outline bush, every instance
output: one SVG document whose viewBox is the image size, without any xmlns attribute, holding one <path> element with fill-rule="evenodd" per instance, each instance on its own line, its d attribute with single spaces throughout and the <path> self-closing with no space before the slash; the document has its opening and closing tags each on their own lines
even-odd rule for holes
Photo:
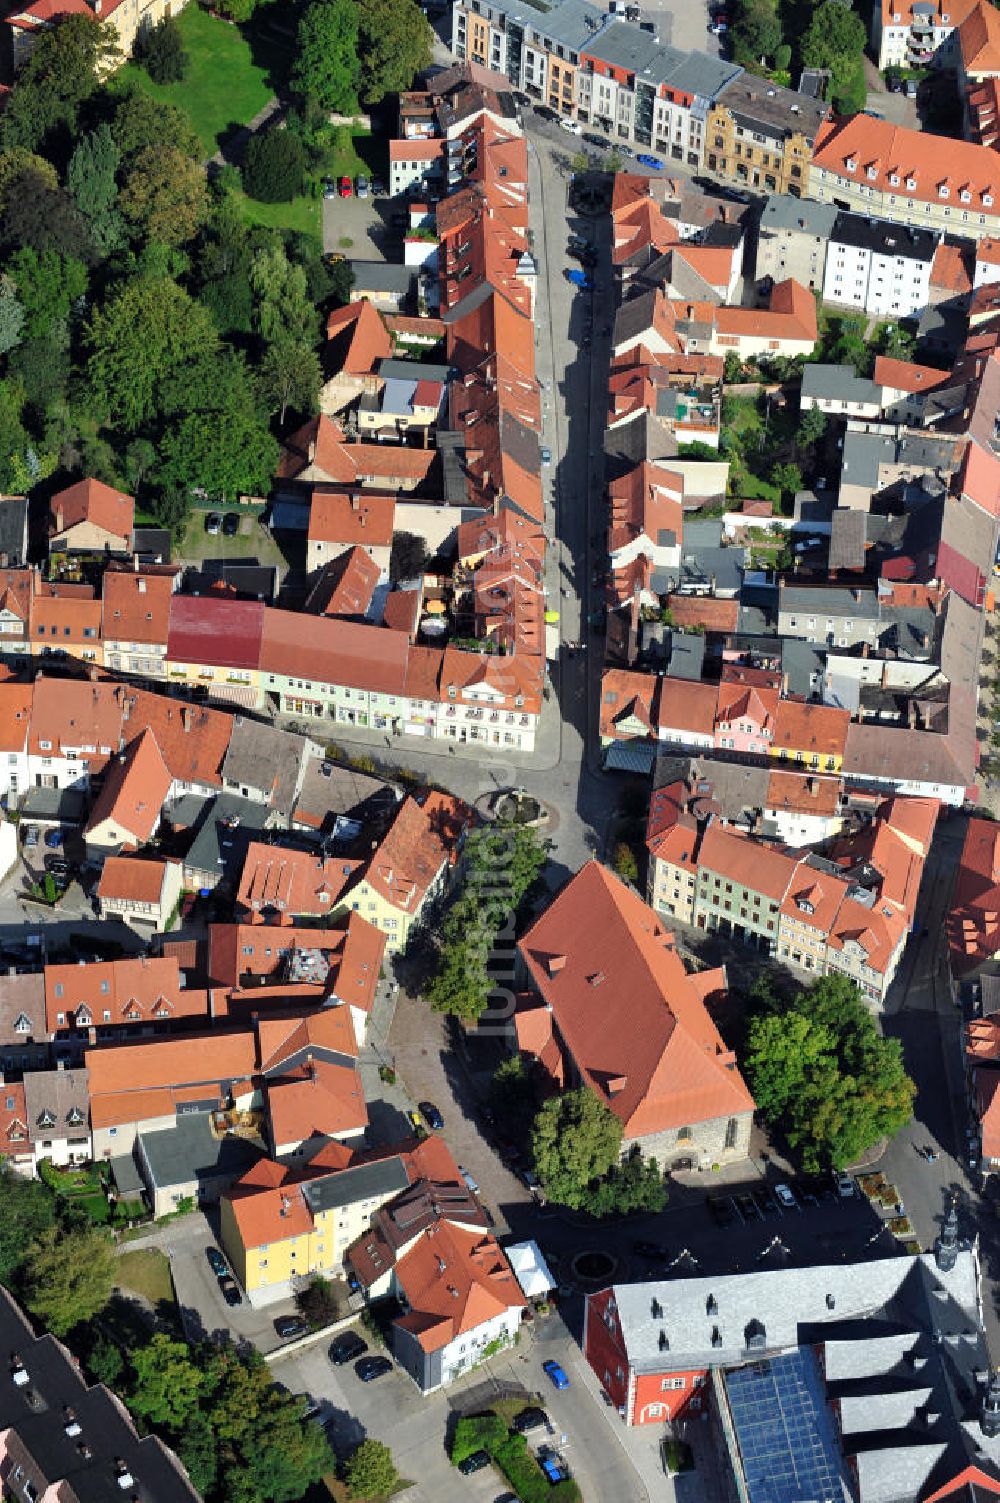
<svg viewBox="0 0 1000 1503">
<path fill-rule="evenodd" d="M 190 59 L 184 48 L 182 34 L 177 20 L 170 16 L 164 16 L 162 20 L 144 33 L 136 44 L 136 55 L 153 81 L 158 84 L 167 84 L 181 81 L 187 73 Z"/>
<path fill-rule="evenodd" d="M 243 168 L 243 184 L 248 195 L 261 202 L 287 202 L 302 193 L 305 167 L 304 147 L 298 137 L 286 130 L 272 128 L 253 137 L 248 145 Z"/>
<path fill-rule="evenodd" d="M 637 859 L 631 846 L 622 840 L 616 844 L 613 856 L 613 868 L 617 875 L 625 881 L 633 883 L 638 879 L 639 871 Z"/>
</svg>

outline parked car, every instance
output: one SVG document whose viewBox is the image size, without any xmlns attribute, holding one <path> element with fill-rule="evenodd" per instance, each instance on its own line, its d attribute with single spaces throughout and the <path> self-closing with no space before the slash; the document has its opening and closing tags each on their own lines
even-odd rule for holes
<svg viewBox="0 0 1000 1503">
<path fill-rule="evenodd" d="M 467 1456 L 459 1463 L 457 1469 L 461 1475 L 471 1475 L 487 1467 L 490 1463 L 490 1454 L 484 1449 L 478 1449 Z"/>
<path fill-rule="evenodd" d="M 22 842 L 25 848 L 32 848 L 38 846 L 39 836 L 39 830 L 37 826 L 33 825 L 28 825 L 24 827 Z"/>
<path fill-rule="evenodd" d="M 560 1456 L 549 1447 L 545 1446 L 540 1449 L 536 1458 L 548 1481 L 553 1485 L 569 1479 L 570 1473 L 565 1463 Z"/>
<path fill-rule="evenodd" d="M 855 1194 L 855 1182 L 851 1176 L 845 1173 L 839 1173 L 834 1171 L 834 1181 L 837 1194 L 840 1198 L 852 1198 Z"/>
<path fill-rule="evenodd" d="M 719 1227 L 731 1225 L 736 1218 L 736 1214 L 731 1200 L 728 1196 L 718 1195 L 710 1195 L 707 1199 L 707 1207 L 712 1218 Z"/>
<path fill-rule="evenodd" d="M 529 1405 L 513 1417 L 510 1428 L 514 1433 L 524 1434 L 543 1425 L 548 1421 L 545 1411 L 539 1405 Z"/>
<path fill-rule="evenodd" d="M 351 198 L 353 195 L 353 186 L 350 177 L 345 175 L 340 177 L 338 188 L 339 196 L 343 199 Z"/>
<path fill-rule="evenodd" d="M 794 1194 L 790 1187 L 786 1184 L 779 1184 L 774 1187 L 774 1194 L 782 1207 L 788 1209 L 798 1209 L 798 1204 Z"/>
<path fill-rule="evenodd" d="M 377 1379 L 392 1370 L 392 1363 L 387 1357 L 370 1355 L 362 1358 L 355 1365 L 355 1371 L 359 1379 L 366 1383 Z"/>
<path fill-rule="evenodd" d="M 552 1358 L 542 1363 L 542 1369 L 557 1390 L 564 1390 L 569 1388 L 570 1384 L 568 1377 L 560 1364 Z"/>
<path fill-rule="evenodd" d="M 298 1315 L 284 1315 L 275 1319 L 273 1324 L 276 1334 L 283 1340 L 290 1340 L 307 1334 L 310 1328 L 308 1322 Z"/>
<path fill-rule="evenodd" d="M 458 1167 L 462 1178 L 470 1192 L 475 1195 L 480 1195 L 480 1188 L 478 1184 L 471 1173 L 460 1164 Z"/>
<path fill-rule="evenodd" d="M 770 1214 L 778 1210 L 778 1204 L 774 1196 L 767 1187 L 762 1187 L 752 1192 L 754 1200 L 764 1214 Z"/>
<path fill-rule="evenodd" d="M 637 159 L 639 163 L 653 170 L 663 170 L 664 166 L 664 162 L 655 155 L 647 153 L 640 153 Z"/>
<path fill-rule="evenodd" d="M 368 1351 L 367 1343 L 354 1331 L 348 1331 L 336 1338 L 332 1343 L 329 1349 L 329 1359 L 334 1365 L 341 1366 L 345 1365 L 349 1362 L 361 1357 Z"/>
<path fill-rule="evenodd" d="M 437 1131 L 443 1130 L 444 1120 L 439 1110 L 435 1104 L 429 1101 L 421 1101 L 418 1105 L 424 1119 L 430 1128 Z"/>
<path fill-rule="evenodd" d="M 230 1275 L 219 1279 L 220 1290 L 227 1305 L 232 1307 L 242 1304 L 242 1296 L 234 1279 Z"/>
<path fill-rule="evenodd" d="M 916 99 L 918 94 L 918 86 L 916 81 L 912 79 L 907 79 L 905 85 L 905 93 L 907 98 L 912 99 Z"/>
<path fill-rule="evenodd" d="M 358 199 L 367 199 L 369 196 L 369 181 L 366 175 L 358 175 L 355 182 L 355 193 Z"/>
<path fill-rule="evenodd" d="M 236 536 L 240 529 L 240 518 L 239 514 L 230 512 L 224 516 L 222 526 L 222 532 L 224 536 L 231 537 Z"/>
<path fill-rule="evenodd" d="M 70 870 L 69 865 L 63 858 L 48 855 L 45 859 L 45 870 L 51 874 L 54 878 L 68 878 Z"/>
<path fill-rule="evenodd" d="M 582 134 L 582 128 L 577 121 L 564 117 L 558 117 L 558 122 L 561 128 L 570 133 L 579 136 Z"/>
<path fill-rule="evenodd" d="M 61 828 L 56 827 L 45 832 L 44 841 L 45 845 L 50 849 L 56 849 L 62 844 L 63 834 Z"/>
<path fill-rule="evenodd" d="M 628 144 L 621 142 L 616 142 L 614 149 L 623 157 L 629 159 L 633 159 L 635 155 L 634 151 Z"/>
<path fill-rule="evenodd" d="M 387 192 L 385 184 L 381 179 L 373 178 L 371 182 L 371 192 L 373 197 L 385 197 Z"/>
<path fill-rule="evenodd" d="M 668 1249 L 661 1244 L 652 1241 L 639 1240 L 632 1242 L 632 1249 L 635 1254 L 648 1260 L 658 1262 L 667 1262 L 670 1256 Z"/>
<path fill-rule="evenodd" d="M 229 1275 L 229 1268 L 225 1258 L 217 1248 L 209 1246 L 206 1250 L 206 1256 L 213 1273 L 218 1277 L 224 1277 Z"/>
<path fill-rule="evenodd" d="M 540 452 L 541 462 L 543 466 L 547 466 L 551 465 L 552 459 L 551 449 L 543 445 Z"/>
<path fill-rule="evenodd" d="M 205 532 L 210 535 L 215 536 L 219 534 L 221 530 L 222 522 L 221 516 L 216 512 L 210 512 L 207 516 L 205 522 Z"/>
<path fill-rule="evenodd" d="M 333 199 L 337 196 L 336 191 L 336 187 L 332 179 L 328 178 L 324 180 L 323 198 L 328 199 Z"/>
</svg>

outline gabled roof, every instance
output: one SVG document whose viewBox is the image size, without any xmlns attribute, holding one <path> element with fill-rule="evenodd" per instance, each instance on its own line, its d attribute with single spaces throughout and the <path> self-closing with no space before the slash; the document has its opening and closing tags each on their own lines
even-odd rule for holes
<svg viewBox="0 0 1000 1503">
<path fill-rule="evenodd" d="M 603 738 L 625 735 L 632 739 L 636 733 L 632 730 L 625 731 L 625 722 L 637 721 L 644 736 L 655 738 L 654 728 L 661 681 L 656 675 L 617 669 L 604 669 L 601 684 L 600 733 Z"/>
<path fill-rule="evenodd" d="M 369 609 L 381 572 L 367 551 L 355 544 L 337 558 L 324 565 L 305 603 L 305 611 L 332 616 L 364 617 Z"/>
<path fill-rule="evenodd" d="M 1000 825 L 983 819 L 974 818 L 969 821 L 957 870 L 945 927 L 953 975 L 960 976 L 973 971 L 1000 951 Z"/>
<path fill-rule="evenodd" d="M 175 595 L 171 597 L 167 655 L 172 662 L 195 665 L 202 664 L 239 669 L 256 669 L 259 663 L 265 606 L 260 602 L 221 598 Z"/>
<path fill-rule="evenodd" d="M 502 1249 L 490 1233 L 457 1225 L 445 1219 L 422 1231 L 416 1242 L 396 1259 L 395 1276 L 408 1304 L 408 1312 L 397 1319 L 397 1326 L 414 1334 L 425 1352 L 436 1351 L 509 1311 L 523 1307 L 523 1295 Z"/>
<path fill-rule="evenodd" d="M 356 544 L 366 548 L 391 546 L 394 524 L 396 501 L 394 495 L 354 490 L 336 490 L 318 486 L 313 489 L 309 518 L 308 537 L 310 543 L 320 541 L 346 548 Z"/>
<path fill-rule="evenodd" d="M 472 822 L 473 812 L 462 800 L 433 790 L 420 802 L 411 796 L 405 799 L 381 845 L 371 858 L 364 872 L 365 880 L 391 905 L 410 914 L 416 913 L 442 866 L 454 864 L 464 835 Z"/>
<path fill-rule="evenodd" d="M 150 840 L 157 827 L 173 781 L 171 774 L 161 754 L 153 733 L 148 729 L 142 731 L 126 750 L 110 763 L 102 786 L 85 827 L 85 835 L 97 829 L 109 819 L 138 844 L 144 844 Z"/>
<path fill-rule="evenodd" d="M 673 678 L 668 675 L 662 680 L 658 710 L 657 723 L 659 731 L 679 731 L 711 738 L 714 732 L 719 690 L 717 684 Z"/>
<path fill-rule="evenodd" d="M 942 202 L 941 187 L 948 190 L 948 200 L 959 207 L 966 201 L 975 212 L 982 212 L 984 197 L 992 197 L 995 206 L 1000 188 L 1000 159 L 991 148 L 896 125 L 863 113 L 848 117 L 834 117 L 820 125 L 813 148 L 812 171 L 828 171 L 837 177 L 862 183 L 870 191 L 896 194 L 908 201 Z M 970 196 L 962 200 L 963 191 Z"/>
<path fill-rule="evenodd" d="M 53 537 L 57 538 L 81 522 L 88 522 L 104 530 L 126 545 L 130 544 L 134 519 L 134 499 L 94 479 L 85 479 L 55 494 L 50 503 L 50 511 L 54 520 Z"/>
<path fill-rule="evenodd" d="M 250 912 L 274 911 L 287 915 L 327 917 L 334 912 L 343 893 L 361 866 L 360 862 L 339 857 L 324 857 L 288 847 L 252 842 L 247 849 L 237 895 L 237 903 Z"/>
<path fill-rule="evenodd" d="M 699 859 L 699 865 L 769 899 L 773 904 L 781 904 L 796 870 L 797 860 L 776 847 L 757 840 L 752 840 L 732 829 L 726 829 L 713 819 L 703 837 Z"/>
<path fill-rule="evenodd" d="M 98 898 L 112 900 L 159 905 L 166 869 L 171 863 L 164 859 L 123 856 L 109 856 L 104 861 L 97 889 Z"/>
<path fill-rule="evenodd" d="M 166 647 L 168 632 L 171 599 L 175 583 L 175 573 L 137 572 L 121 569 L 110 569 L 104 573 L 102 588 L 102 634 L 105 642 L 135 642 Z"/>
<path fill-rule="evenodd" d="M 577 872 L 517 945 L 534 987 L 550 1007 L 562 1042 L 586 1083 L 622 1122 L 627 1137 L 642 1136 L 706 1120 L 753 1111 L 753 1100 L 660 920 L 634 892 L 594 860 Z M 628 997 L 628 1007 L 615 1006 L 614 998 Z"/>
<path fill-rule="evenodd" d="M 981 0 L 977 0 L 958 26 L 959 45 L 964 73 L 970 80 L 984 74 L 994 74 L 1000 71 L 1000 18 L 992 5 Z"/>
<path fill-rule="evenodd" d="M 776 747 L 801 751 L 823 757 L 843 756 L 851 716 L 848 710 L 812 703 L 803 703 L 783 699 L 778 705 L 775 716 L 773 743 Z"/>
<path fill-rule="evenodd" d="M 377 309 L 368 300 L 359 300 L 329 314 L 326 329 L 328 343 L 326 355 L 329 367 L 336 372 L 351 376 L 361 376 L 374 372 L 378 360 L 390 357 L 393 351 L 392 340 Z"/>
</svg>

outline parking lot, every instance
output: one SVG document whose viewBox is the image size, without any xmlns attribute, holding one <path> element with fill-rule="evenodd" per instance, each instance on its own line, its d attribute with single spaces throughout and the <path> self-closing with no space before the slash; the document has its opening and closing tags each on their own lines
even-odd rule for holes
<svg viewBox="0 0 1000 1503">
<path fill-rule="evenodd" d="M 325 253 L 343 253 L 351 259 L 402 262 L 402 237 L 399 228 L 392 223 L 392 214 L 400 211 L 400 206 L 387 197 L 360 199 L 353 195 L 349 198 L 323 198 L 323 248 Z"/>
<path fill-rule="evenodd" d="M 697 50 L 710 55 L 720 55 L 720 38 L 708 31 L 709 17 L 707 0 L 644 0 L 642 7 L 642 20 L 655 24 L 659 41 L 682 50 Z"/>
</svg>

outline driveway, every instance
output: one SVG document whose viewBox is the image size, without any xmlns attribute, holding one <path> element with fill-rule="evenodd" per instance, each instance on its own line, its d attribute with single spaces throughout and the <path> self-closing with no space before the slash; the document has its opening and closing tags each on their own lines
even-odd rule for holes
<svg viewBox="0 0 1000 1503">
<path fill-rule="evenodd" d="M 355 196 L 345 199 L 338 197 L 323 199 L 323 248 L 325 253 L 341 252 L 351 259 L 402 263 L 402 233 L 391 225 L 391 215 L 397 207 L 391 199 L 360 199 Z"/>
<path fill-rule="evenodd" d="M 414 1503 L 439 1503 L 443 1499 L 459 1497 L 479 1503 L 494 1499 L 504 1490 L 501 1478 L 491 1469 L 461 1480 L 448 1461 L 446 1445 L 454 1412 L 484 1409 L 496 1393 L 514 1389 L 539 1396 L 553 1423 L 549 1442 L 560 1447 L 586 1498 L 614 1499 L 616 1503 L 640 1503 L 647 1495 L 627 1455 L 617 1416 L 600 1402 L 575 1341 L 556 1316 L 523 1333 L 518 1348 L 479 1367 L 443 1392 L 424 1397 L 400 1369 L 370 1384 L 361 1384 L 350 1365 L 336 1369 L 329 1361 L 323 1344 L 272 1362 L 273 1375 L 293 1392 L 307 1393 L 322 1405 L 320 1416 L 336 1449 L 343 1454 L 368 1434 L 390 1443 L 399 1472 L 416 1484 L 406 1497 Z M 557 1394 L 543 1373 L 540 1364 L 550 1356 L 561 1362 L 571 1379 L 570 1389 Z"/>
</svg>

